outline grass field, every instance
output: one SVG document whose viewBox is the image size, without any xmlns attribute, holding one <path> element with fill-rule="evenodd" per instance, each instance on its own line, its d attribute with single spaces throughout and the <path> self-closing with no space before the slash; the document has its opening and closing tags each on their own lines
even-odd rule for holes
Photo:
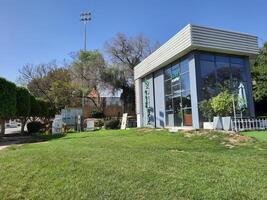
<svg viewBox="0 0 267 200">
<path fill-rule="evenodd" d="M 20 146 L 13 146 L 0 152 L 0 199 L 113 199 L 209 199 L 213 200 L 220 199 L 267 199 L 267 142 L 258 142 L 253 139 L 232 148 L 227 147 L 225 137 L 219 134 L 200 135 L 196 136 L 158 131 L 132 129 L 125 131 L 101 131 L 90 133 L 69 134 L 63 137 L 49 140 L 42 143 L 28 144 Z"/>
<path fill-rule="evenodd" d="M 248 136 L 255 138 L 260 141 L 264 141 L 267 142 L 267 131 L 254 131 L 250 132 L 245 132 L 241 134 Z"/>
</svg>

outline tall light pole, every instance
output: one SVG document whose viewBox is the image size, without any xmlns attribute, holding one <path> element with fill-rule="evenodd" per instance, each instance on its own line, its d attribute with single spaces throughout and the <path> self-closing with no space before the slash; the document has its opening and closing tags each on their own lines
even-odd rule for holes
<svg viewBox="0 0 267 200">
<path fill-rule="evenodd" d="M 80 15 L 80 20 L 83 24 L 84 22 L 84 51 L 87 51 L 86 47 L 87 41 L 87 32 L 86 27 L 87 23 L 91 20 L 91 13 L 89 12 L 82 12 Z M 84 92 L 82 87 L 82 110 L 84 107 Z M 83 88 L 84 76 L 84 71 L 83 69 L 82 76 L 82 86 Z"/>
<path fill-rule="evenodd" d="M 86 51 L 87 33 L 86 27 L 87 23 L 91 20 L 91 13 L 89 12 L 82 12 L 80 16 L 80 21 L 84 23 L 84 51 Z"/>
</svg>

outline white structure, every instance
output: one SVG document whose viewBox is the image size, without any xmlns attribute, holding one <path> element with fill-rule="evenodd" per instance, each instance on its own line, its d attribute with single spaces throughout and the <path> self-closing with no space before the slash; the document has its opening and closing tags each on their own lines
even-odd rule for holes
<svg viewBox="0 0 267 200">
<path fill-rule="evenodd" d="M 249 59 L 258 53 L 258 37 L 246 34 L 193 25 L 189 24 L 134 68 L 134 73 L 136 97 L 136 109 L 138 126 L 159 127 L 189 127 L 198 128 L 202 127 L 203 118 L 205 118 L 205 114 L 200 112 L 198 108 L 198 103 L 217 94 L 219 88 L 218 84 L 224 85 L 227 81 L 232 90 L 236 90 L 236 84 L 244 83 L 248 102 L 247 115 L 254 117 L 254 107 L 252 95 L 251 77 L 249 67 Z"/>
</svg>

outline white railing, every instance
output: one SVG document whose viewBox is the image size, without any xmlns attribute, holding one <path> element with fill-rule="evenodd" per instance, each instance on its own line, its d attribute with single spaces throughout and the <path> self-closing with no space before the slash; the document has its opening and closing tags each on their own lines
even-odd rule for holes
<svg viewBox="0 0 267 200">
<path fill-rule="evenodd" d="M 232 125 L 232 127 L 231 125 L 233 131 L 237 131 L 254 130 L 263 130 L 267 129 L 267 119 L 235 119 L 237 120 L 233 119 L 231 121 Z"/>
</svg>

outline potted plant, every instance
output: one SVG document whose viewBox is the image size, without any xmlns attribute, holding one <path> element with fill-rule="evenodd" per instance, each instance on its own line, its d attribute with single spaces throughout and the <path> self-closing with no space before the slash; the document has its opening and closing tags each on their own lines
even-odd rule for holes
<svg viewBox="0 0 267 200">
<path fill-rule="evenodd" d="M 205 121 L 204 123 L 203 121 L 203 128 L 206 129 L 213 129 L 213 124 L 212 120 L 215 114 L 211 105 L 211 100 L 204 100 L 200 102 L 199 107 L 201 114 L 203 117 Z"/>
<path fill-rule="evenodd" d="M 213 110 L 217 115 L 218 116 L 214 117 L 213 125 L 214 129 L 223 129 L 227 131 L 229 131 L 231 128 L 231 118 L 230 114 L 232 113 L 232 106 L 233 96 L 226 90 L 216 95 L 218 96 L 213 97 L 211 101 L 211 105 Z"/>
</svg>

